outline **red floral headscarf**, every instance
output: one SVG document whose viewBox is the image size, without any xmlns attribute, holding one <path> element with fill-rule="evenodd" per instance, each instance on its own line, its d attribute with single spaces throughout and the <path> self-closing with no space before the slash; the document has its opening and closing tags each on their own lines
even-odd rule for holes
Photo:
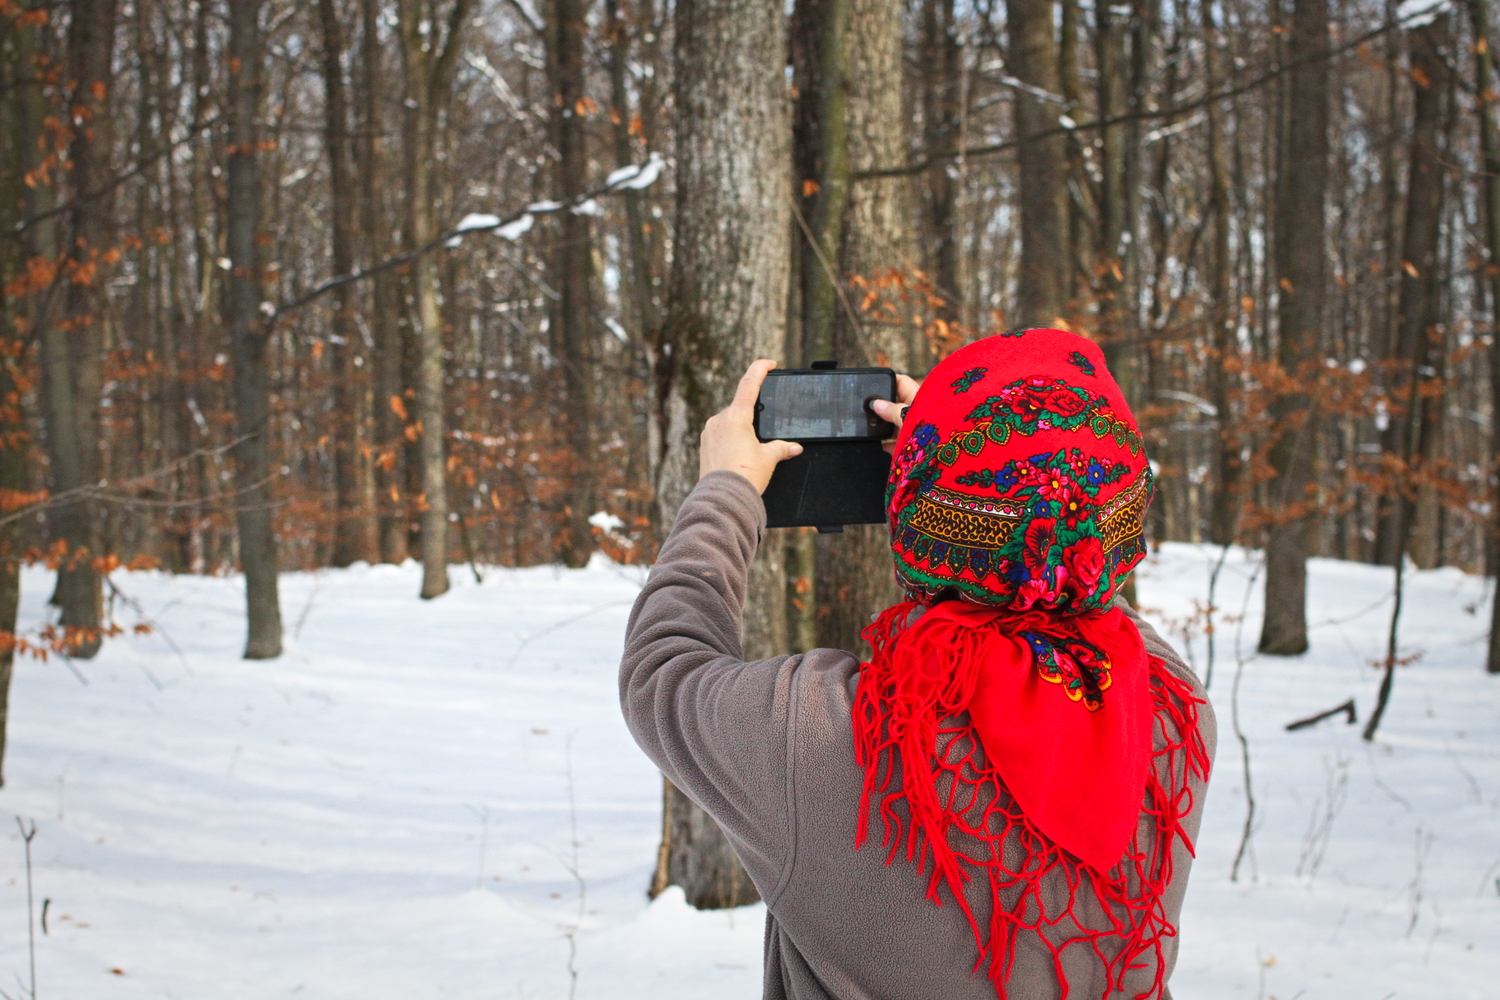
<svg viewBox="0 0 1500 1000">
<path fill-rule="evenodd" d="M 1108 992 L 1124 988 L 1126 974 L 1156 965 L 1154 985 L 1141 999 L 1160 997 L 1164 984 L 1163 943 L 1176 933 L 1158 903 L 1172 875 L 1172 847 L 1192 803 L 1187 774 L 1208 775 L 1192 688 L 1147 654 L 1135 624 L 1112 602 L 1119 586 L 1144 555 L 1143 518 L 1154 489 L 1138 427 L 1096 344 L 1066 331 L 1033 328 L 987 338 L 956 351 L 931 371 L 898 433 L 886 497 L 896 572 L 910 599 L 885 611 L 865 633 L 875 653 L 862 669 L 854 709 L 856 755 L 866 774 L 857 847 L 861 847 L 876 800 L 893 861 L 899 849 L 929 877 L 928 897 L 941 906 L 944 885 L 973 926 L 982 964 L 1003 999 L 1017 934 L 1034 933 L 1049 947 L 1066 998 L 1062 954 L 1071 947 L 1092 951 L 1107 969 Z M 973 877 L 987 879 L 994 904 L 988 928 L 981 930 L 963 891 Z M 1084 920 L 1082 886 L 1089 889 L 1107 919 Z M 1061 910 L 1041 885 L 1061 878 L 1069 888 Z"/>
</svg>

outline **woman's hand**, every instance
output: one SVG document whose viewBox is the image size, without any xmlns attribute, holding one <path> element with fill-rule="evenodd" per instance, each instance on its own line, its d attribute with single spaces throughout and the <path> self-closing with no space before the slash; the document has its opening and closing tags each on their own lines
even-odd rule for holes
<svg viewBox="0 0 1500 1000">
<path fill-rule="evenodd" d="M 912 403 L 920 386 L 919 382 L 904 374 L 898 374 L 896 378 L 897 401 L 875 400 L 870 404 L 877 416 L 894 424 L 898 434 L 902 425 L 906 409 Z M 893 452 L 896 433 L 884 443 L 884 447 L 887 452 Z"/>
<path fill-rule="evenodd" d="M 733 471 L 745 477 L 759 493 L 764 493 L 777 463 L 802 453 L 802 446 L 797 443 L 779 440 L 761 443 L 757 438 L 753 426 L 755 404 L 767 372 L 777 367 L 776 362 L 763 359 L 754 361 L 740 381 L 734 398 L 728 406 L 707 421 L 700 438 L 700 478 L 716 471 Z"/>
</svg>

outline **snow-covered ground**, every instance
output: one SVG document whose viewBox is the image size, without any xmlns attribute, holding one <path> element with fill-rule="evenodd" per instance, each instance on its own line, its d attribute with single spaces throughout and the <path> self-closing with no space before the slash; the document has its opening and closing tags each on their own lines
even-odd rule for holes
<svg viewBox="0 0 1500 1000">
<path fill-rule="evenodd" d="M 599 563 L 584 571 L 490 569 L 482 586 L 456 568 L 452 593 L 435 602 L 417 601 L 418 568 L 375 567 L 282 577 L 288 651 L 278 662 L 243 662 L 240 581 L 118 573 L 116 583 L 157 627 L 151 635 L 113 639 L 92 663 L 18 662 L 0 824 L 0 990 L 19 998 L 27 978 L 24 846 L 11 816 L 33 819 L 36 904 L 46 897 L 48 933 L 37 938 L 38 996 L 65 998 L 523 998 L 758 997 L 763 910 L 695 913 L 674 890 L 650 905 L 643 896 L 658 842 L 660 778 L 632 743 L 617 713 L 614 678 L 624 624 L 643 571 Z M 1350 1000 L 1494 998 L 1500 991 L 1500 681 L 1481 672 L 1487 614 L 1483 581 L 1447 570 L 1411 576 L 1403 648 L 1422 657 L 1399 672 L 1392 707 L 1373 748 L 1340 720 L 1289 734 L 1283 724 L 1355 696 L 1363 720 L 1372 703 L 1389 607 L 1389 571 L 1320 560 L 1312 564 L 1313 651 L 1301 659 L 1246 659 L 1239 694 L 1258 807 L 1250 852 L 1235 883 L 1228 878 L 1245 816 L 1244 782 L 1230 708 L 1238 624 L 1220 627 L 1212 687 L 1222 735 L 1172 988 L 1179 1000 L 1225 997 Z M 1140 600 L 1180 646 L 1218 550 L 1169 545 L 1142 572 Z M 1240 647 L 1251 653 L 1259 624 L 1254 554 L 1232 553 L 1220 577 L 1221 616 L 1247 610 Z M 42 622 L 48 575 L 26 573 L 22 620 Z M 1205 669 L 1205 639 L 1197 635 L 1192 656 Z"/>
</svg>

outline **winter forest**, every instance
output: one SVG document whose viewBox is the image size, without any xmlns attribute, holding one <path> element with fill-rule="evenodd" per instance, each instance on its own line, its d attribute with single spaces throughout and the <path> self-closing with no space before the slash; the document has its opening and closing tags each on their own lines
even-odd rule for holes
<svg viewBox="0 0 1500 1000">
<path fill-rule="evenodd" d="M 639 755 L 618 717 L 613 675 L 628 607 L 697 472 L 697 436 L 752 359 L 889 366 L 918 378 L 961 344 L 1020 326 L 1062 326 L 1098 341 L 1140 421 L 1159 487 L 1132 599 L 1207 680 L 1221 726 L 1213 794 L 1185 916 L 1177 996 L 1381 998 L 1491 995 L 1500 918 L 1500 346 L 1500 91 L 1491 0 L 38 0 L 0 0 L 0 810 L 17 824 L 0 847 L 0 982 L 4 996 L 408 996 L 759 996 L 761 912 L 724 835 Z M 863 646 L 859 631 L 896 596 L 885 527 L 770 530 L 752 567 L 746 655 Z"/>
</svg>

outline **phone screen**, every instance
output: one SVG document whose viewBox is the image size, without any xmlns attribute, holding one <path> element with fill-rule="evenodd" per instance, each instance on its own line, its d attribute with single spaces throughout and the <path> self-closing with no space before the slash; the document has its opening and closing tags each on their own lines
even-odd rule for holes
<svg viewBox="0 0 1500 1000">
<path fill-rule="evenodd" d="M 890 369 L 811 370 L 770 371 L 763 384 L 757 404 L 756 429 L 760 440 L 820 440 L 883 439 L 894 433 L 894 425 L 876 416 L 869 404 L 876 399 L 894 399 L 895 375 Z"/>
</svg>

